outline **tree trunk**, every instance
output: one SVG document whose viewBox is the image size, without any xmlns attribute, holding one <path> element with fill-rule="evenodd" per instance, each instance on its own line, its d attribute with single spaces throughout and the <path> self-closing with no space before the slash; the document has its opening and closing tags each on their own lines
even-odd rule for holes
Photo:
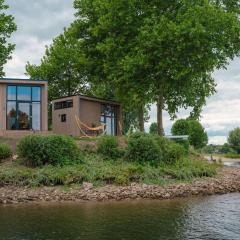
<svg viewBox="0 0 240 240">
<path fill-rule="evenodd" d="M 158 135 L 162 136 L 164 135 L 163 122 L 163 109 L 164 105 L 163 100 L 163 94 L 161 90 L 160 89 L 159 95 L 157 101 L 157 127 Z"/>
<path fill-rule="evenodd" d="M 139 107 L 139 129 L 142 133 L 143 132 L 145 131 L 144 126 L 144 106 L 140 106 L 142 107 Z"/>
</svg>

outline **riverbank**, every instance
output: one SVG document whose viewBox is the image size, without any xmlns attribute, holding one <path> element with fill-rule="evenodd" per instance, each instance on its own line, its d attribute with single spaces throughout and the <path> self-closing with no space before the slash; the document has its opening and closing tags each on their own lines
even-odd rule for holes
<svg viewBox="0 0 240 240">
<path fill-rule="evenodd" d="M 170 199 L 182 197 L 197 196 L 229 193 L 234 192 L 240 192 L 240 169 L 223 167 L 224 168 L 219 169 L 217 177 L 213 178 L 198 179 L 194 180 L 190 183 L 186 183 L 172 184 L 164 186 L 133 183 L 128 186 L 121 186 L 107 185 L 103 187 L 95 187 L 90 183 L 85 183 L 80 187 L 72 187 L 67 188 L 61 187 L 40 187 L 36 188 L 20 187 L 4 187 L 0 188 L 0 204 L 36 203 L 47 202 L 67 202 L 96 201 L 112 201 L 146 199 Z"/>
</svg>

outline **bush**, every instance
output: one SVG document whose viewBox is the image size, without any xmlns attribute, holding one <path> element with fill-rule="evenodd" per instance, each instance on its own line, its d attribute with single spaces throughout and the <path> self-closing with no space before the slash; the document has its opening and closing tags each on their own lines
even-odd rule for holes
<svg viewBox="0 0 240 240">
<path fill-rule="evenodd" d="M 162 152 L 157 143 L 154 137 L 148 134 L 138 133 L 134 133 L 134 134 L 130 136 L 128 140 L 128 144 L 126 152 L 126 158 L 131 161 L 137 161 L 141 163 L 148 162 L 152 164 L 155 164 L 159 162 L 162 158 L 163 153 Z"/>
<path fill-rule="evenodd" d="M 149 133 L 152 134 L 158 134 L 158 126 L 156 122 L 152 123 L 150 126 Z"/>
<path fill-rule="evenodd" d="M 176 140 L 175 142 L 180 145 L 185 149 L 185 153 L 188 154 L 189 152 L 190 146 L 190 142 L 187 140 Z"/>
<path fill-rule="evenodd" d="M 119 149 L 119 146 L 117 138 L 113 136 L 109 136 L 108 135 L 100 137 L 100 138 L 97 145 L 97 152 L 105 156 L 105 157 L 115 159 L 122 156 L 124 154 L 123 151 L 124 150 Z"/>
<path fill-rule="evenodd" d="M 66 165 L 75 163 L 80 161 L 81 156 L 80 151 L 78 147 L 72 138 L 67 136 L 43 136 L 33 135 L 31 136 L 27 136 L 21 139 L 17 147 L 17 152 L 19 157 L 23 160 L 24 164 L 35 167 L 38 166 L 42 166 L 48 164 L 56 166 L 57 165 Z"/>
<path fill-rule="evenodd" d="M 233 148 L 236 152 L 240 154 L 240 128 L 235 128 L 235 129 L 229 132 L 228 141 L 229 144 L 231 148 Z"/>
<path fill-rule="evenodd" d="M 186 156 L 186 151 L 182 145 L 181 147 L 181 145 L 163 137 L 157 136 L 155 136 L 155 140 L 157 143 L 160 149 L 162 150 L 163 154 L 162 162 L 168 164 L 172 164 L 181 159 L 185 154 Z"/>
<path fill-rule="evenodd" d="M 12 150 L 11 147 L 7 144 L 0 144 L 0 160 L 3 160 L 11 157 L 13 153 L 12 154 Z"/>
<path fill-rule="evenodd" d="M 207 145 L 208 139 L 207 132 L 206 134 L 205 130 L 199 121 L 186 119 L 179 119 L 181 120 L 177 120 L 173 125 L 171 131 L 173 135 L 188 135 L 189 137 L 189 143 L 193 146 L 198 149 L 202 148 Z"/>
</svg>

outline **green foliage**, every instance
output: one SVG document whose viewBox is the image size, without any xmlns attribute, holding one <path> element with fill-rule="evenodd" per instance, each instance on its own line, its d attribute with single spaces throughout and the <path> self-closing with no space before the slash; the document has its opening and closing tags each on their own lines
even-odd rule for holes
<svg viewBox="0 0 240 240">
<path fill-rule="evenodd" d="M 82 156 L 80 151 L 78 147 L 72 138 L 65 136 L 54 136 L 56 135 L 48 136 L 43 136 L 34 135 L 30 136 L 27 136 L 21 139 L 17 147 L 17 152 L 19 156 L 22 160 L 25 165 L 36 167 L 37 166 L 42 166 L 48 164 L 56 166 L 59 165 L 65 165 L 77 163 L 81 160 Z"/>
<path fill-rule="evenodd" d="M 180 119 L 176 121 L 173 125 L 171 131 L 173 135 L 187 135 L 191 132 L 190 131 L 189 121 L 184 119 Z"/>
<path fill-rule="evenodd" d="M 152 123 L 150 126 L 149 133 L 152 134 L 157 134 L 158 132 L 158 127 L 156 122 Z"/>
<path fill-rule="evenodd" d="M 231 152 L 227 153 L 223 156 L 227 158 L 238 159 L 240 158 L 240 154 L 239 154 L 235 152 Z"/>
<path fill-rule="evenodd" d="M 164 169 L 165 174 L 168 174 L 175 178 L 176 178 L 180 180 L 189 180 L 194 178 L 203 177 L 212 177 L 216 175 L 217 173 L 216 169 L 216 165 L 207 163 L 206 161 L 200 160 L 193 160 L 186 158 L 184 158 L 184 160 L 179 161 L 171 168 L 167 166 Z"/>
<path fill-rule="evenodd" d="M 100 154 L 88 154 L 81 164 L 62 166 L 52 166 L 50 165 L 39 168 L 30 168 L 20 165 L 16 162 L 0 165 L 0 186 L 28 186 L 32 187 L 43 186 L 68 186 L 74 184 L 81 184 L 84 182 L 90 182 L 95 184 L 96 186 L 108 184 L 125 185 L 134 182 L 163 185 L 175 183 L 181 181 L 190 181 L 197 177 L 215 176 L 217 167 L 215 164 L 209 164 L 208 162 L 185 158 L 171 165 L 162 163 L 158 166 L 152 166 L 148 164 L 144 165 L 134 162 L 129 162 L 118 159 L 119 160 L 105 160 Z"/>
<path fill-rule="evenodd" d="M 203 147 L 207 145 L 208 139 L 207 133 L 205 131 L 203 127 L 200 123 L 199 121 L 195 120 L 183 119 L 179 119 L 181 120 L 177 120 L 173 125 L 171 131 L 173 135 L 188 135 L 189 137 L 189 143 L 197 149 L 203 148 Z"/>
<path fill-rule="evenodd" d="M 11 147 L 7 144 L 0 144 L 0 160 L 3 160 L 11 157 L 13 153 Z"/>
<path fill-rule="evenodd" d="M 156 142 L 152 136 L 147 134 L 139 133 L 135 133 L 130 136 L 128 140 L 128 144 L 126 152 L 126 158 L 131 161 L 136 161 L 140 163 L 144 163 L 148 162 L 151 164 L 155 164 L 159 163 L 162 158 L 162 154 L 161 150 Z"/>
<path fill-rule="evenodd" d="M 172 164 L 182 159 L 185 154 L 186 156 L 186 151 L 182 146 L 167 139 L 156 135 L 147 134 L 138 132 L 131 135 L 128 140 L 128 144 L 126 152 L 126 158 L 131 161 L 136 161 L 140 163 L 149 163 L 152 165 L 158 165 L 161 163 Z"/>
<path fill-rule="evenodd" d="M 215 69 L 224 68 L 230 60 L 239 54 L 240 44 L 239 1 L 201 1 L 197 0 L 189 1 L 141 1 L 75 0 L 74 4 L 76 11 L 78 33 L 82 44 L 88 70 L 88 76 L 92 81 L 109 85 L 114 89 L 122 102 L 130 104 L 136 108 L 158 100 L 158 110 L 166 109 L 173 119 L 180 107 L 193 108 L 192 117 L 199 116 L 202 108 L 206 102 L 206 98 L 215 93 L 215 82 L 211 75 Z"/>
<path fill-rule="evenodd" d="M 230 146 L 231 147 L 236 151 L 238 152 L 236 153 L 240 153 L 240 128 L 235 128 L 234 130 L 230 131 L 228 138 L 228 142 Z"/>
<path fill-rule="evenodd" d="M 16 26 L 14 22 L 14 17 L 10 15 L 6 14 L 6 11 L 9 7 L 6 5 L 4 0 L 0 0 L 0 40 L 1 38 L 0 45 L 0 77 L 4 76 L 3 67 L 6 62 L 11 58 L 10 56 L 16 45 L 8 43 L 8 40 L 13 32 L 16 31 Z"/>
<path fill-rule="evenodd" d="M 182 146 L 184 147 L 182 148 L 184 148 L 186 153 L 189 153 L 190 145 L 190 144 L 189 140 L 176 140 L 175 142 Z"/>
<path fill-rule="evenodd" d="M 85 70 L 81 48 L 79 42 L 75 36 L 75 31 L 74 24 L 69 28 L 65 30 L 64 29 L 64 33 L 55 38 L 50 46 L 46 48 L 45 54 L 41 61 L 41 65 L 31 65 L 29 62 L 26 67 L 26 71 L 29 76 L 34 79 L 47 79 L 49 87 L 49 99 L 51 100 L 55 98 L 72 95 L 80 93 L 84 93 L 87 91 L 85 75 L 84 74 L 84 68 Z"/>
<path fill-rule="evenodd" d="M 121 151 L 119 148 L 118 140 L 117 137 L 113 136 L 109 136 L 107 135 L 99 138 L 98 143 L 97 149 L 98 153 L 99 153 L 108 158 L 112 158 L 113 159 L 121 157 L 124 154 L 122 149 Z"/>
</svg>

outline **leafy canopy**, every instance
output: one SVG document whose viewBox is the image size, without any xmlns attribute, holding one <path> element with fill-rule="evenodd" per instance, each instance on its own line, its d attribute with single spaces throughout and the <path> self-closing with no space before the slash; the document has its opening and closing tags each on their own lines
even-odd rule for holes
<svg viewBox="0 0 240 240">
<path fill-rule="evenodd" d="M 0 77 L 4 76 L 3 67 L 6 63 L 11 57 L 10 56 L 11 54 L 14 49 L 15 45 L 7 42 L 13 32 L 16 31 L 16 23 L 15 25 L 13 16 L 6 14 L 5 12 L 8 8 L 8 6 L 6 5 L 4 0 L 0 0 Z"/>
<path fill-rule="evenodd" d="M 230 146 L 231 147 L 236 151 L 239 153 L 240 153 L 240 129 L 239 127 L 237 128 L 233 129 L 235 130 L 230 131 L 228 138 L 228 142 Z"/>
<path fill-rule="evenodd" d="M 45 55 L 41 61 L 41 65 L 32 65 L 29 63 L 27 64 L 26 69 L 28 75 L 35 79 L 47 79 L 49 83 L 49 96 L 50 100 L 60 97 L 77 94 L 78 93 L 85 93 L 88 88 L 86 79 L 84 73 L 84 59 L 82 55 L 81 47 L 79 42 L 75 35 L 76 35 L 74 23 L 67 29 L 65 29 L 63 34 L 61 34 L 53 40 L 53 42 L 50 47 L 46 47 Z"/>
<path fill-rule="evenodd" d="M 196 120 L 191 120 L 179 119 L 181 120 L 177 120 L 173 125 L 171 131 L 173 135 L 188 135 L 189 137 L 189 141 L 190 145 L 191 145 L 198 149 L 202 148 L 207 145 L 208 141 L 208 137 L 202 125 Z"/>
<path fill-rule="evenodd" d="M 239 54 L 240 42 L 239 5 L 238 1 L 190 0 L 150 1 L 124 0 L 120 1 L 96 0 L 75 0 L 75 7 L 77 11 L 79 33 L 79 38 L 83 39 L 83 49 L 88 65 L 88 73 L 92 80 L 100 82 L 110 82 L 112 87 L 123 100 L 131 98 L 136 106 L 155 101 L 161 96 L 162 106 L 173 118 L 180 107 L 192 107 L 192 116 L 199 116 L 202 107 L 205 103 L 207 97 L 215 93 L 215 83 L 211 75 L 214 70 L 225 67 L 229 60 Z"/>
</svg>

